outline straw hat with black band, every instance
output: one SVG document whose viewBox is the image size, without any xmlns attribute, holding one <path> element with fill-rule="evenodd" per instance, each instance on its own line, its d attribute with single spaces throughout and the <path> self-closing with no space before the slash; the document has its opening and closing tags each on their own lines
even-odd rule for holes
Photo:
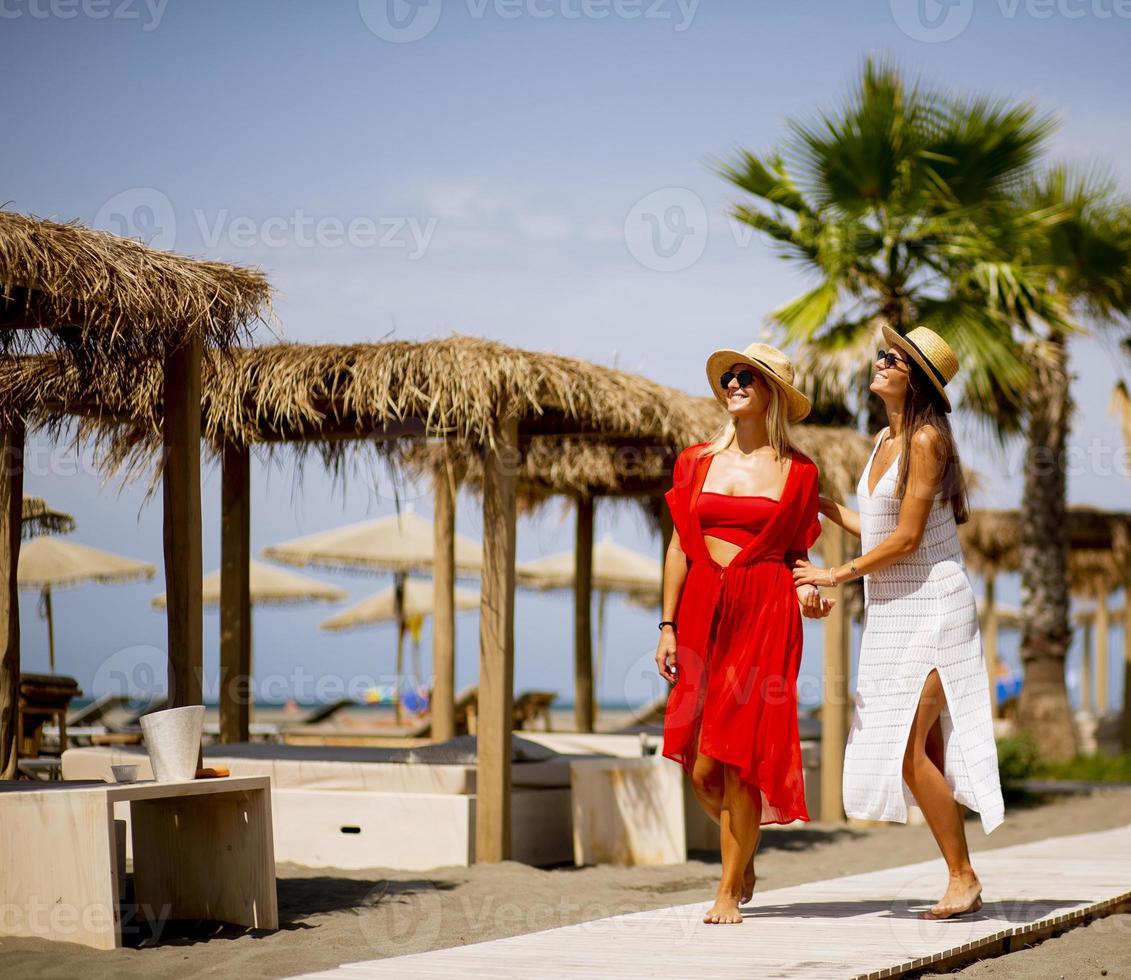
<svg viewBox="0 0 1131 980">
<path fill-rule="evenodd" d="M 793 385 L 794 371 L 792 363 L 788 357 L 779 350 L 766 344 L 753 343 L 743 351 L 731 349 L 716 350 L 707 358 L 706 371 L 713 393 L 723 406 L 728 405 L 727 394 L 720 381 L 721 375 L 737 363 L 750 364 L 767 382 L 775 387 L 783 397 L 789 422 L 798 422 L 808 415 L 811 407 L 809 399 Z"/>
<path fill-rule="evenodd" d="M 942 337 L 927 327 L 917 327 L 902 336 L 887 325 L 881 329 L 886 342 L 889 346 L 897 347 L 915 361 L 936 389 L 947 412 L 952 410 L 951 403 L 944 387 L 957 373 L 959 365 L 954 351 Z"/>
</svg>

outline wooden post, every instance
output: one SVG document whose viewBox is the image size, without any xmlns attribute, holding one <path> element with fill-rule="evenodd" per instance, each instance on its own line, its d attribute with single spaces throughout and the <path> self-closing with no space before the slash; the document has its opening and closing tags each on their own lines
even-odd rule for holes
<svg viewBox="0 0 1131 980">
<path fill-rule="evenodd" d="M 593 680 L 594 692 L 593 705 L 594 725 L 595 729 L 599 713 L 599 693 L 604 666 L 605 651 L 606 615 L 606 608 L 608 593 L 603 589 L 597 592 L 597 613 L 594 676 Z"/>
<path fill-rule="evenodd" d="M 1092 625 L 1085 619 L 1081 625 L 1083 630 L 1080 681 L 1080 710 L 1088 714 L 1094 714 L 1092 691 Z"/>
<path fill-rule="evenodd" d="M 399 727 L 403 722 L 402 692 L 404 687 L 404 639 L 407 627 L 406 621 L 405 606 L 406 573 L 398 570 L 395 574 L 394 591 L 394 601 L 397 636 L 395 677 L 394 714 L 395 724 Z"/>
<path fill-rule="evenodd" d="M 509 859 L 511 851 L 511 766 L 513 707 L 516 492 L 518 452 L 518 421 L 514 417 L 498 419 L 494 432 L 494 445 L 486 449 L 483 482 L 483 565 L 480 622 L 480 664 L 477 733 L 478 756 L 477 761 L 476 862 L 497 862 Z"/>
<path fill-rule="evenodd" d="M 52 592 L 49 584 L 43 588 L 44 613 L 47 621 L 49 645 L 49 665 L 50 673 L 54 674 L 56 670 L 55 661 L 55 643 L 53 619 Z"/>
<path fill-rule="evenodd" d="M 1001 714 L 997 699 L 997 683 L 998 665 L 997 652 L 998 630 L 998 616 L 995 599 L 996 569 L 992 566 L 986 570 L 985 583 L 983 645 L 989 689 L 989 694 L 992 716 L 997 719 Z"/>
<path fill-rule="evenodd" d="M 850 624 L 846 609 L 843 586 L 837 586 L 832 594 L 838 601 L 824 621 L 824 700 L 822 710 L 821 768 L 821 821 L 827 823 L 843 823 L 842 774 L 848 723 L 850 656 Z M 830 567 L 844 563 L 847 547 L 846 532 L 830 522 L 825 522 L 824 533 L 829 536 L 825 552 L 826 565 Z"/>
<path fill-rule="evenodd" d="M 434 475 L 434 489 L 433 624 L 433 684 L 430 704 L 432 741 L 447 741 L 455 736 L 454 690 L 455 686 L 455 566 L 454 547 L 456 499 L 452 476 L 446 466 L 438 466 Z"/>
<path fill-rule="evenodd" d="M 1103 585 L 1097 591 L 1095 615 L 1095 678 L 1096 716 L 1101 719 L 1105 717 L 1110 707 L 1109 692 L 1109 633 L 1110 625 L 1106 591 Z"/>
<path fill-rule="evenodd" d="M 199 336 L 185 340 L 178 348 L 166 352 L 164 360 L 163 490 L 164 502 L 164 567 L 166 584 L 169 673 L 169 707 L 202 704 L 202 540 L 200 494 L 200 399 L 202 343 Z"/>
<path fill-rule="evenodd" d="M 0 779 L 16 779 L 20 733 L 19 720 L 20 631 L 17 574 L 21 534 L 23 486 L 23 462 L 25 442 L 25 427 L 22 420 L 13 420 L 0 427 L 0 549 L 0 579 L 4 584 L 0 591 L 0 696 Z"/>
<path fill-rule="evenodd" d="M 592 732 L 594 727 L 593 688 L 592 629 L 591 617 L 594 515 L 594 502 L 591 496 L 581 495 L 576 500 L 574 618 L 575 687 L 574 700 L 575 729 L 579 732 Z"/>
<path fill-rule="evenodd" d="M 251 685 L 250 518 L 250 456 L 248 447 L 230 443 L 225 445 L 222 456 L 221 521 L 220 652 L 220 742 L 248 742 L 252 700 Z"/>
<path fill-rule="evenodd" d="M 1124 752 L 1131 752 L 1131 567 L 1126 567 L 1124 576 L 1123 645 L 1123 691 L 1122 734 L 1121 739 Z"/>
</svg>

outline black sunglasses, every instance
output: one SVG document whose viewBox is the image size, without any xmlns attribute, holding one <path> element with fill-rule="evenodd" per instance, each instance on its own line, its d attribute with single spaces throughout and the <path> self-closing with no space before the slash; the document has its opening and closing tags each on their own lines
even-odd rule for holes
<svg viewBox="0 0 1131 980">
<path fill-rule="evenodd" d="M 737 379 L 739 386 L 743 388 L 749 388 L 757 374 L 749 369 L 743 369 L 738 372 L 728 371 L 724 372 L 720 378 L 720 382 L 722 389 L 727 390 L 731 381 Z"/>
<path fill-rule="evenodd" d="M 882 361 L 886 369 L 891 369 L 898 363 L 908 364 L 905 359 L 898 356 L 891 352 L 880 349 L 877 355 L 877 361 Z"/>
</svg>

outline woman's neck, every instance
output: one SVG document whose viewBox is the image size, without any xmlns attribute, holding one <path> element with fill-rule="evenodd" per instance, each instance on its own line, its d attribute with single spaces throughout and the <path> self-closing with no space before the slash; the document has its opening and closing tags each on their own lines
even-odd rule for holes
<svg viewBox="0 0 1131 980">
<path fill-rule="evenodd" d="M 899 437 L 902 433 L 905 420 L 905 401 L 901 399 L 899 402 L 891 402 L 885 401 L 885 407 L 888 421 L 889 433 L 892 438 Z"/>
<path fill-rule="evenodd" d="M 749 455 L 761 449 L 771 445 L 766 419 L 764 415 L 742 416 L 734 419 L 735 429 L 735 437 L 732 443 L 735 449 L 744 455 Z"/>
</svg>

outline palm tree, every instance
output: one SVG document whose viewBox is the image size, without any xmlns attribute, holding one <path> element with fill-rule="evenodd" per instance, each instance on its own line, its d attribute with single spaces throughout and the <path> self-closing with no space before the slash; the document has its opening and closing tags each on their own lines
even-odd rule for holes
<svg viewBox="0 0 1131 980">
<path fill-rule="evenodd" d="M 757 201 L 735 206 L 733 216 L 766 234 L 786 258 L 797 262 L 818 280 L 812 288 L 771 315 L 785 329 L 787 341 L 800 342 L 810 391 L 817 405 L 848 403 L 877 422 L 878 403 L 867 405 L 867 384 L 879 325 L 884 322 L 901 333 L 914 324 L 927 324 L 948 338 L 966 366 L 966 401 L 1004 431 L 1016 431 L 1021 397 L 1030 371 L 1015 338 L 1016 313 L 1034 302 L 1033 274 L 1014 259 L 1013 241 L 1049 216 L 1019 213 L 1010 195 L 1030 173 L 1052 130 L 1051 120 L 1027 105 L 1010 105 L 983 99 L 961 100 L 915 85 L 907 86 L 896 68 L 867 61 L 859 84 L 838 114 L 819 116 L 814 124 L 789 123 L 790 136 L 781 150 L 762 157 L 744 151 L 735 163 L 719 165 L 721 174 Z"/>
<path fill-rule="evenodd" d="M 1057 213 L 1057 220 L 1041 228 L 1028 242 L 1029 263 L 1043 272 L 1042 290 L 1057 315 L 1047 323 L 1038 323 L 1038 335 L 1031 347 L 1038 378 L 1025 405 L 1026 448 L 1019 539 L 1019 559 L 1022 583 L 1021 620 L 1021 654 L 1026 676 L 1019 703 L 1019 723 L 1034 735 L 1046 756 L 1063 757 L 1074 754 L 1077 746 L 1065 682 L 1065 664 L 1070 640 L 1067 571 L 1065 454 L 1072 410 L 1067 345 L 1071 335 L 1086 333 L 1085 320 L 1101 327 L 1115 326 L 1131 314 L 1131 210 L 1108 178 L 1095 172 L 1079 173 L 1058 165 L 1022 193 L 1023 206 Z"/>
<path fill-rule="evenodd" d="M 1074 200 L 1054 174 L 1040 184 L 1033 175 L 1052 131 L 1052 121 L 1031 106 L 979 98 L 964 99 L 904 83 L 897 68 L 869 63 L 844 108 L 811 124 L 792 123 L 783 150 L 761 158 L 745 151 L 736 163 L 720 165 L 721 174 L 757 200 L 734 208 L 735 217 L 767 235 L 784 255 L 818 278 L 814 287 L 772 314 L 791 341 L 800 343 L 803 372 L 816 405 L 849 403 L 877 429 L 879 406 L 866 395 L 876 329 L 884 322 L 901 333 L 914 324 L 926 324 L 948 339 L 964 364 L 964 401 L 1002 441 L 1023 428 L 1032 445 L 1062 450 L 1067 433 L 1068 393 L 1061 340 L 1076 328 L 1066 317 L 1077 306 L 1111 310 L 1119 293 L 1110 274 L 1071 270 L 1072 261 L 1093 260 L 1093 226 L 1102 210 L 1084 208 L 1092 196 Z M 1046 527 L 1066 506 L 1062 453 L 1051 477 L 1042 482 L 1036 466 L 1026 466 L 1023 526 L 1027 622 L 1025 719 L 1048 756 L 1073 753 L 1076 740 L 1063 677 L 1068 635 L 1064 522 Z"/>
</svg>

